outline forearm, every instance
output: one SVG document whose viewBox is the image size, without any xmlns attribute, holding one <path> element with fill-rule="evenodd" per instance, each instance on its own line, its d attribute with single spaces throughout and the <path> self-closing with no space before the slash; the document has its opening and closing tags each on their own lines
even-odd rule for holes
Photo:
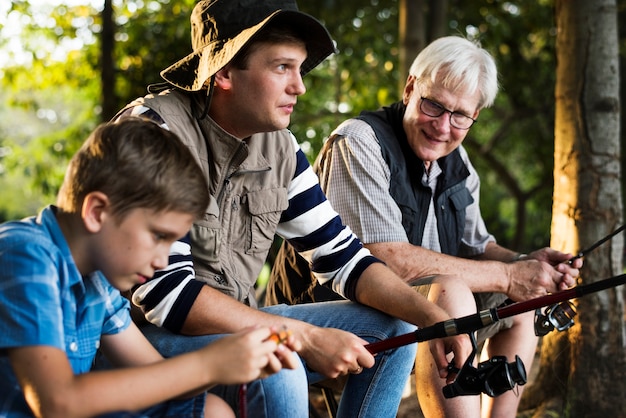
<svg viewBox="0 0 626 418">
<path fill-rule="evenodd" d="M 494 242 L 489 242 L 487 245 L 483 254 L 477 257 L 477 259 L 482 260 L 493 260 L 502 262 L 506 263 L 514 261 L 518 261 L 521 254 L 503 247 Z"/>
<path fill-rule="evenodd" d="M 449 318 L 448 314 L 436 305 L 431 303 L 418 292 L 414 290 L 382 264 L 378 263 L 369 266 L 360 277 L 356 289 L 357 300 L 361 303 L 421 327 L 426 327 Z"/>
<path fill-rule="evenodd" d="M 203 364 L 195 353 L 187 355 L 165 362 L 157 361 L 142 367 L 135 367 L 78 374 L 74 374 L 64 352 L 56 348 L 45 346 L 32 346 L 9 351 L 9 358 L 30 407 L 37 417 L 75 417 L 94 416 L 109 412 L 139 410 L 190 391 L 205 388 L 208 384 L 218 381 L 220 377 L 211 372 L 216 368 L 211 365 L 200 369 L 197 364 Z M 176 385 L 171 385 L 176 376 L 185 376 L 185 379 L 176 379 Z"/>
<path fill-rule="evenodd" d="M 190 310 L 181 332 L 186 335 L 229 334 L 248 328 L 256 326 L 270 327 L 274 326 L 278 328 L 285 326 L 297 337 L 301 338 L 311 330 L 312 326 L 304 322 L 264 312 L 250 307 L 208 286 L 204 286 Z"/>
<path fill-rule="evenodd" d="M 473 292 L 505 292 L 508 288 L 508 268 L 506 263 L 486 259 L 480 260 L 466 259 L 443 254 L 404 242 L 395 242 L 393 243 L 378 243 L 366 245 L 374 255 L 382 260 L 397 274 L 406 282 L 423 277 L 445 274 L 457 276 L 465 282 Z M 510 254 L 510 259 L 515 258 Z"/>
<path fill-rule="evenodd" d="M 143 367 L 126 368 L 94 374 L 90 373 L 80 376 L 84 379 L 78 387 L 82 387 L 85 392 L 77 399 L 94 399 L 109 400 L 108 404 L 114 403 L 117 411 L 122 410 L 134 411 L 145 408 L 172 398 L 185 398 L 198 394 L 220 382 L 225 377 L 216 373 L 217 367 L 211 364 L 212 358 L 201 355 L 195 351 Z M 216 353 L 213 357 L 218 361 L 220 353 Z M 107 408 L 106 401 L 102 407 Z M 185 378 L 176 378 L 183 375 Z"/>
</svg>

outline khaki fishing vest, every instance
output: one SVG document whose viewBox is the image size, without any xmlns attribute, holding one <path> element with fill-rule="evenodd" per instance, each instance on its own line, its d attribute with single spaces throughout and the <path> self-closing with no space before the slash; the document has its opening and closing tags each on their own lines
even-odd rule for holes
<svg viewBox="0 0 626 418">
<path fill-rule="evenodd" d="M 207 116 L 199 121 L 192 115 L 192 96 L 176 90 L 168 90 L 156 96 L 148 95 L 133 102 L 129 106 L 140 104 L 152 109 L 162 117 L 172 132 L 176 133 L 191 151 L 207 178 L 212 199 L 202 220 L 195 222 L 190 233 L 195 272 L 197 279 L 251 306 L 256 306 L 254 285 L 268 254 L 282 213 L 288 206 L 288 188 L 296 170 L 296 152 L 290 132 L 285 129 L 276 132 L 256 134 L 244 140 L 237 139 L 223 130 Z"/>
</svg>

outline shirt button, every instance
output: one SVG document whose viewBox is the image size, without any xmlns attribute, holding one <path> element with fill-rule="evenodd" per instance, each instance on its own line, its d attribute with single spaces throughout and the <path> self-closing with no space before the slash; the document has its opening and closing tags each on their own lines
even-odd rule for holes
<svg viewBox="0 0 626 418">
<path fill-rule="evenodd" d="M 69 346 L 70 351 L 75 352 L 78 350 L 78 346 L 76 342 L 71 342 Z"/>
<path fill-rule="evenodd" d="M 95 342 L 95 348 L 98 349 L 100 348 L 100 340 L 99 340 Z"/>
</svg>

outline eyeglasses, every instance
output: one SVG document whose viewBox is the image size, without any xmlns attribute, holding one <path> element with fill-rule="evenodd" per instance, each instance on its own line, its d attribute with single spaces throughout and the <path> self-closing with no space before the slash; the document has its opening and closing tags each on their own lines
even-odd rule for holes
<svg viewBox="0 0 626 418">
<path fill-rule="evenodd" d="M 421 97 L 420 110 L 428 116 L 437 118 L 446 112 L 450 114 L 450 125 L 455 128 L 465 130 L 469 129 L 476 121 L 476 120 L 460 112 L 448 110 L 440 104 L 424 97 Z"/>
</svg>

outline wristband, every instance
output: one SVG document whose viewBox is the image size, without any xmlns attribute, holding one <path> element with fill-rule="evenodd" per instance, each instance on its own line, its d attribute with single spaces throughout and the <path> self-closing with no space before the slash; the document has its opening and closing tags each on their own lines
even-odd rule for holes
<svg viewBox="0 0 626 418">
<path fill-rule="evenodd" d="M 528 257 L 528 255 L 523 253 L 520 253 L 516 255 L 517 256 L 513 259 L 514 263 L 515 261 L 519 261 L 524 259 Z"/>
</svg>

